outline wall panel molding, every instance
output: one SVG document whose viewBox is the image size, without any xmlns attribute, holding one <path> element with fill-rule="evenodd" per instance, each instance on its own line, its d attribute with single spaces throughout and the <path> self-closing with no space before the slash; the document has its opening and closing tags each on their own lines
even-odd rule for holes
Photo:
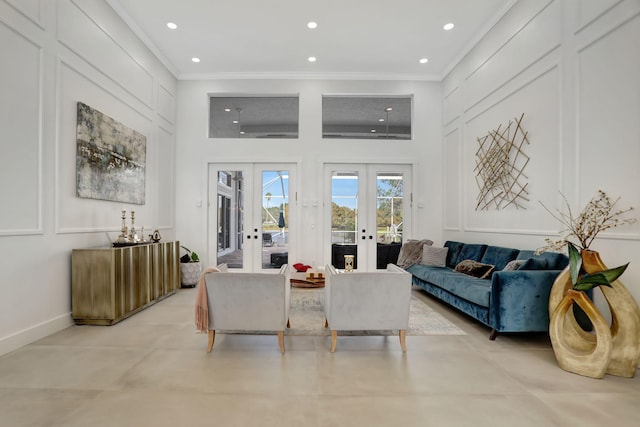
<svg viewBox="0 0 640 427">
<path fill-rule="evenodd" d="M 175 126 L 175 94 L 170 91 L 165 86 L 158 82 L 158 103 L 157 107 L 158 115 L 169 123 Z"/>
<path fill-rule="evenodd" d="M 148 107 L 153 108 L 153 75 L 139 63 L 127 50 L 96 22 L 77 4 L 71 0 L 59 1 L 57 28 L 57 36 L 59 43 L 90 64 L 99 72 Z M 87 37 L 88 33 L 92 37 Z"/>
<path fill-rule="evenodd" d="M 43 149 L 44 49 L 36 42 L 20 31 L 0 22 L 0 46 L 5 62 L 1 73 L 0 91 L 7 105 L 13 105 L 13 114 L 0 117 L 0 128 L 9 144 L 4 144 L 0 167 L 0 181 L 7 184 L 0 189 L 3 207 L 0 216 L 0 236 L 44 234 L 43 225 L 43 211 L 44 207 L 43 194 Z"/>
<path fill-rule="evenodd" d="M 463 153 L 462 144 L 461 129 L 458 126 L 444 135 L 443 160 L 443 218 L 443 229 L 450 231 L 459 231 L 462 229 L 461 224 L 461 207 L 463 206 L 460 188 L 462 182 L 464 182 L 464 174 L 461 166 Z"/>
<path fill-rule="evenodd" d="M 75 191 L 75 154 L 76 104 L 80 100 L 101 110 L 85 97 L 81 99 L 73 95 L 76 91 L 81 92 L 90 98 L 99 97 L 106 103 L 133 113 L 130 118 L 144 124 L 144 130 L 142 125 L 124 124 L 147 136 L 147 179 L 146 188 L 149 192 L 150 175 L 157 165 L 151 164 L 156 146 L 153 119 L 147 115 L 148 111 L 140 111 L 114 94 L 90 76 L 64 60 L 58 59 L 57 69 L 56 100 L 58 130 L 55 139 L 55 230 L 56 234 L 64 234 L 119 231 L 120 225 L 118 213 L 123 204 L 118 202 L 87 199 L 77 199 Z M 129 205 L 126 210 L 136 210 L 136 222 L 138 226 L 149 227 L 152 221 L 150 207 L 154 203 L 155 197 L 149 197 L 144 205 Z M 70 79 L 69 72 L 80 78 L 75 84 L 90 87 L 95 94 L 89 94 L 89 90 L 83 90 L 76 87 L 64 87 L 63 82 L 65 78 Z M 65 218 L 69 223 L 82 224 L 87 216 L 96 226 L 70 225 L 62 225 L 61 218 Z M 117 120 L 122 120 L 109 111 L 101 111 Z M 67 169 L 72 169 L 73 180 L 69 178 L 70 173 Z M 73 147 L 65 146 L 72 140 Z M 68 157 L 73 153 L 73 160 Z M 61 209 L 64 203 L 66 210 Z"/>
<path fill-rule="evenodd" d="M 19 13 L 41 29 L 45 31 L 45 26 L 43 21 L 42 2 L 45 0 L 4 0 L 6 3 Z"/>
<path fill-rule="evenodd" d="M 574 34 L 578 34 L 585 29 L 604 16 L 610 11 L 623 2 L 625 0 L 599 0 L 596 2 L 591 2 L 589 3 L 582 1 L 576 3 L 578 19 L 577 27 Z M 587 11 L 587 5 L 590 5 L 592 9 Z M 594 10 L 593 6 L 597 6 Z"/>
</svg>

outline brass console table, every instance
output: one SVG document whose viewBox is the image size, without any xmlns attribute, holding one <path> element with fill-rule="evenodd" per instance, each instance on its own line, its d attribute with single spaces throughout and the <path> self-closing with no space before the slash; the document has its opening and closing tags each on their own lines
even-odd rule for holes
<svg viewBox="0 0 640 427">
<path fill-rule="evenodd" d="M 175 293 L 180 286 L 179 250 L 180 246 L 178 241 L 174 241 L 113 248 L 76 249 L 72 250 L 72 317 L 77 324 L 112 325 Z"/>
</svg>

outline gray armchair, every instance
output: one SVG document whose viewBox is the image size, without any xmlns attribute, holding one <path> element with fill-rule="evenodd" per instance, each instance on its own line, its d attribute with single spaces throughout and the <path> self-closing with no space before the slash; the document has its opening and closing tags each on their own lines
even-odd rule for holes
<svg viewBox="0 0 640 427">
<path fill-rule="evenodd" d="M 411 295 L 411 274 L 393 264 L 389 264 L 386 270 L 371 272 L 340 272 L 330 265 L 326 266 L 325 277 L 325 326 L 331 330 L 331 352 L 335 352 L 338 331 L 357 330 L 398 330 L 402 351 L 406 353 L 406 330 L 408 326 Z"/>
<path fill-rule="evenodd" d="M 285 353 L 284 340 L 284 332 L 288 324 L 290 297 L 289 267 L 285 263 L 277 274 L 263 273 L 217 272 L 205 274 L 205 279 L 207 294 L 209 326 L 208 331 L 209 340 L 208 351 L 212 350 L 216 331 L 272 331 L 277 332 L 280 351 Z"/>
</svg>

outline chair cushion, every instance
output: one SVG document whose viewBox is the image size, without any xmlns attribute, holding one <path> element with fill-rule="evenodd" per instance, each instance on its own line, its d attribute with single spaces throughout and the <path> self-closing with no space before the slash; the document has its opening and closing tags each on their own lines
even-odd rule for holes
<svg viewBox="0 0 640 427">
<path fill-rule="evenodd" d="M 489 264 L 495 266 L 495 271 L 503 270 L 510 261 L 515 260 L 517 256 L 520 251 L 517 249 L 503 247 L 493 246 L 488 246 L 480 262 L 485 264 Z"/>
</svg>

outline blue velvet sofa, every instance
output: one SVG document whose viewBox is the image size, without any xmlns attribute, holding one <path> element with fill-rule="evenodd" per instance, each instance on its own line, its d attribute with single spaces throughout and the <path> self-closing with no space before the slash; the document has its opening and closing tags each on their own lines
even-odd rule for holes
<svg viewBox="0 0 640 427">
<path fill-rule="evenodd" d="M 536 256 L 532 250 L 523 250 L 480 244 L 469 244 L 453 241 L 447 241 L 444 246 L 448 248 L 445 267 L 438 267 L 415 264 L 405 269 L 412 274 L 412 283 L 441 300 L 492 328 L 489 339 L 494 340 L 499 332 L 540 332 L 549 330 L 548 300 L 551 287 L 556 277 L 568 264 L 568 259 L 564 254 L 548 252 Z M 492 274 L 486 279 L 478 278 L 454 271 L 455 265 L 464 260 L 472 260 L 495 266 Z M 523 260 L 517 270 L 503 271 L 512 260 Z"/>
</svg>

